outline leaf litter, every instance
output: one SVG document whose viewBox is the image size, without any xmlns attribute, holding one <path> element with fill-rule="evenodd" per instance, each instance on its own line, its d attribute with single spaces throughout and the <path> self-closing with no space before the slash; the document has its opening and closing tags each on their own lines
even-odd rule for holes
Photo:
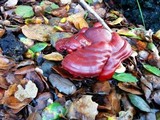
<svg viewBox="0 0 160 120">
<path fill-rule="evenodd" d="M 141 25 L 137 25 L 128 21 L 121 12 L 114 8 L 109 2 L 101 1 L 87 1 L 97 14 L 102 17 L 112 30 L 116 32 L 131 45 L 134 55 L 133 54 L 127 59 L 123 60 L 121 64 L 125 69 L 119 73 L 115 73 L 113 77 L 108 80 L 103 81 L 98 81 L 96 77 L 92 76 L 88 77 L 82 77 L 78 78 L 64 70 L 60 63 L 71 53 L 66 53 L 66 51 L 59 53 L 56 49 L 56 43 L 61 39 L 73 37 L 83 28 L 88 28 L 93 26 L 98 22 L 96 18 L 86 10 L 84 6 L 75 1 L 73 2 L 69 0 L 65 1 L 50 0 L 42 1 L 12 0 L 8 0 L 0 2 L 4 9 L 1 10 L 3 16 L 0 21 L 0 48 L 0 99 L 1 107 L 0 111 L 2 115 L 1 119 L 18 119 L 22 120 L 39 119 L 48 119 L 48 118 L 52 112 L 52 119 L 66 119 L 99 120 L 106 119 L 117 120 L 148 119 L 159 119 L 160 93 L 159 73 L 160 63 L 159 50 L 160 52 L 160 46 L 159 42 L 160 38 L 160 34 L 159 29 L 156 33 L 151 30 L 147 30 Z"/>
</svg>

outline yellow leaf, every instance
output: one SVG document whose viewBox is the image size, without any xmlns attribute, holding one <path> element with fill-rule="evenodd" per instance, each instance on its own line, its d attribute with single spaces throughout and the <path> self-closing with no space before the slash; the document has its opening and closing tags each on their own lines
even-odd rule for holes
<svg viewBox="0 0 160 120">
<path fill-rule="evenodd" d="M 109 22 L 110 25 L 115 25 L 120 24 L 123 20 L 123 18 L 121 17 L 117 18 L 116 20 L 112 21 Z"/>
<path fill-rule="evenodd" d="M 159 40 L 160 38 L 160 30 L 158 30 L 155 34 L 155 35 Z"/>
<path fill-rule="evenodd" d="M 44 59 L 55 61 L 62 61 L 63 60 L 63 56 L 59 53 L 57 52 L 53 52 L 49 54 L 43 56 Z"/>
<path fill-rule="evenodd" d="M 88 23 L 86 22 L 84 18 L 84 14 L 82 13 L 76 13 L 78 14 L 74 14 L 68 17 L 67 20 L 72 23 L 74 24 L 74 25 L 77 29 L 81 29 L 85 27 L 88 27 Z"/>
</svg>

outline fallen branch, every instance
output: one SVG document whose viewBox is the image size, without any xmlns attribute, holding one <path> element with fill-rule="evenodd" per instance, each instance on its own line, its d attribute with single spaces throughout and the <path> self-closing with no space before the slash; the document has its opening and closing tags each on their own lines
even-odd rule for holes
<svg viewBox="0 0 160 120">
<path fill-rule="evenodd" d="M 79 0 L 79 2 L 84 8 L 85 6 L 85 10 L 86 9 L 96 17 L 97 19 L 103 26 L 105 28 L 110 32 L 112 32 L 112 31 L 102 18 L 87 4 L 84 0 Z"/>
</svg>

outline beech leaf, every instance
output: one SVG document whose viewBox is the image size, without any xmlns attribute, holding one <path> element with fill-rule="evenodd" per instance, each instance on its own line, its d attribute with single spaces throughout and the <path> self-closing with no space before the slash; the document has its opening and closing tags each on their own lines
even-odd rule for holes
<svg viewBox="0 0 160 120">
<path fill-rule="evenodd" d="M 160 71 L 157 67 L 146 64 L 143 64 L 143 67 L 150 72 L 158 76 L 160 76 Z"/>
<path fill-rule="evenodd" d="M 15 10 L 16 15 L 20 16 L 24 18 L 28 18 L 33 16 L 34 15 L 33 8 L 30 6 L 25 5 L 22 5 L 18 6 Z"/>
<path fill-rule="evenodd" d="M 129 73 L 115 73 L 113 76 L 113 78 L 119 81 L 126 82 L 137 82 L 138 81 L 136 77 Z"/>
<path fill-rule="evenodd" d="M 39 52 L 43 50 L 48 44 L 44 42 L 40 43 L 37 43 L 30 48 L 30 50 L 32 50 L 34 52 Z"/>
<path fill-rule="evenodd" d="M 138 108 L 142 111 L 146 112 L 150 112 L 150 108 L 148 104 L 140 97 L 139 96 L 132 94 L 130 94 L 128 95 L 131 102 L 134 106 Z"/>
</svg>

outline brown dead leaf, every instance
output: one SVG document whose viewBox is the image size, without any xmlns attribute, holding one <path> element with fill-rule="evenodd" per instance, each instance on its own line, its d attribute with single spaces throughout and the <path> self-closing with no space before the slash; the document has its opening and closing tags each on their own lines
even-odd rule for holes
<svg viewBox="0 0 160 120">
<path fill-rule="evenodd" d="M 53 97 L 52 94 L 49 92 L 45 92 L 43 93 L 38 95 L 35 100 L 37 104 L 36 104 L 34 108 L 38 111 L 41 111 L 42 110 L 47 106 L 48 102 L 47 102 L 50 98 L 52 101 Z"/>
<path fill-rule="evenodd" d="M 106 82 L 98 82 L 93 85 L 93 90 L 95 93 L 104 92 L 107 94 L 109 94 L 109 93 L 111 89 L 111 87 L 108 81 L 104 81 Z"/>
<path fill-rule="evenodd" d="M 147 43 L 146 42 L 138 41 L 137 41 L 136 45 L 138 50 L 140 51 L 146 49 L 147 45 Z"/>
<path fill-rule="evenodd" d="M 14 95 L 15 91 L 17 91 L 17 84 L 13 84 L 9 86 L 8 90 L 5 91 L 4 98 L 10 97 L 10 96 Z"/>
<path fill-rule="evenodd" d="M 160 90 L 157 90 L 153 92 L 151 96 L 152 96 L 152 100 L 153 98 L 155 102 L 160 105 Z"/>
<path fill-rule="evenodd" d="M 59 8 L 52 11 L 51 14 L 58 17 L 67 17 L 68 16 L 67 12 L 69 11 L 70 6 L 68 5 L 64 6 L 63 6 Z"/>
<path fill-rule="evenodd" d="M 30 99 L 24 100 L 26 101 L 21 102 L 13 96 L 11 96 L 5 99 L 3 104 L 12 109 L 14 109 L 19 110 L 17 112 L 24 108 L 25 106 L 31 102 L 31 100 Z"/>
<path fill-rule="evenodd" d="M 145 77 L 141 77 L 140 81 L 141 79 L 141 85 L 142 89 L 144 92 L 145 96 L 149 103 L 150 102 L 151 102 L 150 98 L 153 88 L 151 82 L 148 81 Z"/>
<path fill-rule="evenodd" d="M 97 109 L 98 105 L 98 104 L 92 101 L 92 96 L 88 95 L 83 95 L 80 99 L 75 101 L 72 103 L 71 104 L 68 111 L 68 117 L 71 119 L 79 119 L 83 118 L 85 120 L 95 120 L 95 118 L 98 113 Z"/>
<path fill-rule="evenodd" d="M 3 98 L 5 90 L 1 88 L 0 89 L 0 104 L 2 104 L 1 101 L 2 103 L 1 99 Z"/>
<path fill-rule="evenodd" d="M 49 54 L 43 56 L 44 59 L 54 61 L 62 61 L 63 60 L 63 56 L 59 53 L 57 52 L 53 52 Z"/>
<path fill-rule="evenodd" d="M 42 120 L 42 119 L 41 115 L 37 112 L 34 112 L 30 114 L 29 115 L 27 119 L 28 120 Z"/>
<path fill-rule="evenodd" d="M 124 111 L 120 111 L 119 114 L 118 120 L 132 120 L 135 114 L 136 114 L 136 110 L 135 109 L 128 100 L 125 94 L 124 94 L 121 99 L 123 108 L 124 108 Z"/>
<path fill-rule="evenodd" d="M 49 39 L 50 34 L 54 33 L 55 31 L 53 27 L 49 25 L 41 24 L 37 24 L 33 25 L 34 24 L 30 25 L 27 25 L 29 26 L 25 25 L 23 26 L 22 29 L 23 34 L 27 37 L 34 40 L 43 41 L 48 41 Z"/>
<path fill-rule="evenodd" d="M 129 83 L 125 82 L 124 84 L 124 82 L 120 82 L 119 84 L 118 82 L 118 87 L 126 92 L 128 92 L 133 94 L 142 95 L 141 89 L 135 84 L 133 83 Z"/>
<path fill-rule="evenodd" d="M 9 85 L 10 84 L 6 81 L 5 77 L 1 76 L 0 77 L 0 88 L 7 89 Z"/>
<path fill-rule="evenodd" d="M 27 78 L 29 80 L 33 81 L 36 85 L 38 89 L 39 92 L 42 92 L 45 88 L 43 81 L 43 77 L 42 79 L 40 75 L 39 77 L 39 74 L 37 72 L 33 71 L 31 72 L 29 72 L 27 73 L 25 78 Z"/>
<path fill-rule="evenodd" d="M 14 74 L 18 74 L 23 75 L 27 74 L 27 73 L 35 70 L 35 67 L 32 65 L 28 66 L 26 66 L 16 70 Z"/>
<path fill-rule="evenodd" d="M 152 83 L 153 88 L 156 89 L 160 89 L 160 77 L 153 75 L 145 75 L 145 77 L 147 80 L 148 81 L 151 83 Z"/>
<path fill-rule="evenodd" d="M 0 69 L 3 70 L 7 70 L 14 66 L 15 64 L 15 62 L 9 59 L 5 58 L 5 57 L 0 55 Z"/>
<path fill-rule="evenodd" d="M 87 22 L 86 22 L 84 18 L 84 14 L 82 13 L 76 13 L 78 14 L 74 14 L 68 17 L 67 18 L 68 21 L 74 24 L 74 25 L 77 29 L 81 29 L 85 27 L 89 27 Z"/>
<path fill-rule="evenodd" d="M 120 97 L 116 92 L 113 88 L 112 90 L 108 97 L 109 103 L 107 103 L 111 105 L 111 112 L 114 114 L 118 113 L 121 109 L 120 104 Z"/>
</svg>

